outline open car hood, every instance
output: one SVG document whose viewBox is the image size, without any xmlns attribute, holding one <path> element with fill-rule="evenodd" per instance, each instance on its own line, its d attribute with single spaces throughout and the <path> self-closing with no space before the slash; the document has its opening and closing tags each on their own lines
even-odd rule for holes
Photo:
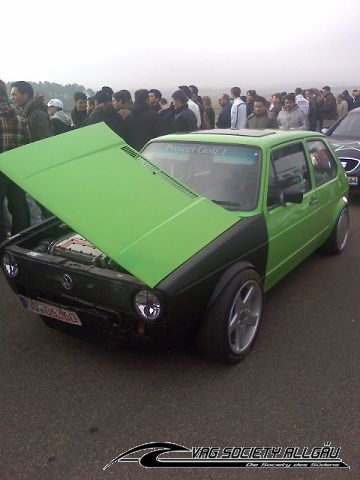
<svg viewBox="0 0 360 480">
<path fill-rule="evenodd" d="M 238 221 L 238 217 L 207 199 L 196 194 L 140 155 L 103 123 L 101 123 L 49 138 L 0 154 L 0 170 L 75 231 L 83 236 L 122 267 L 152 288 L 187 260 Z"/>
</svg>

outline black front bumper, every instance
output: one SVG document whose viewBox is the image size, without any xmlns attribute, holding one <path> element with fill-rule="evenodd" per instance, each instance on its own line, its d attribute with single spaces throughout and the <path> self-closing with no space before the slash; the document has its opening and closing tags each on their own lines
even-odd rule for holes
<svg viewBox="0 0 360 480">
<path fill-rule="evenodd" d="M 52 306 L 59 307 L 77 314 L 83 326 L 71 325 L 73 329 L 93 330 L 102 333 L 107 332 L 130 343 L 159 346 L 168 342 L 168 322 L 165 316 L 153 321 L 144 321 L 135 312 L 133 305 L 133 300 L 137 291 L 147 287 L 133 276 L 82 265 L 47 255 L 39 254 L 33 257 L 19 247 L 13 246 L 8 249 L 16 260 L 18 267 L 18 275 L 13 279 L 6 277 L 13 291 L 19 295 Z M 63 279 L 64 275 L 70 276 L 72 280 L 72 287 L 70 291 L 65 289 Z M 53 320 L 60 325 L 68 323 L 58 320 Z"/>
</svg>

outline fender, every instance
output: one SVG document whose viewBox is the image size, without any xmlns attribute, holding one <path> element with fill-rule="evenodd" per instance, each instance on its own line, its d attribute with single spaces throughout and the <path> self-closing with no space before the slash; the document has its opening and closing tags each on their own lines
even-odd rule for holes
<svg viewBox="0 0 360 480">
<path fill-rule="evenodd" d="M 237 274 L 243 270 L 247 269 L 251 269 L 256 271 L 255 267 L 250 262 L 246 261 L 241 261 L 236 263 L 226 270 L 219 280 L 210 298 L 210 300 L 206 309 L 205 314 L 209 311 L 227 286 Z"/>
</svg>

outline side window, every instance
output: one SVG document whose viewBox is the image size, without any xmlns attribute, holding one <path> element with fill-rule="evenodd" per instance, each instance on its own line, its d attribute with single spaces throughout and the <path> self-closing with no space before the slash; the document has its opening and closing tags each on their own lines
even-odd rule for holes
<svg viewBox="0 0 360 480">
<path fill-rule="evenodd" d="M 322 140 L 313 140 L 311 141 L 307 141 L 307 145 L 308 147 L 312 165 L 313 165 L 316 186 L 323 184 L 335 177 L 337 173 L 337 167 L 336 162 L 331 152 L 326 145 Z"/>
<path fill-rule="evenodd" d="M 311 186 L 308 166 L 304 152 L 303 145 L 299 143 L 285 146 L 272 151 L 270 156 L 271 160 L 269 180 L 267 206 L 272 206 L 279 202 L 280 195 L 284 192 L 299 191 L 305 193 L 309 191 Z"/>
</svg>

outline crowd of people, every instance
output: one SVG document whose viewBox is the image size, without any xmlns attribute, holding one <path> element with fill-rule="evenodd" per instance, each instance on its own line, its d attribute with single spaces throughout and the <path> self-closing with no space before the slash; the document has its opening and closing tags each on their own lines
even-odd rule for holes
<svg viewBox="0 0 360 480">
<path fill-rule="evenodd" d="M 220 111 L 216 116 L 210 96 L 200 96 L 196 85 L 182 85 L 172 94 L 170 105 L 158 89 L 140 89 L 134 92 L 134 99 L 128 90 L 113 91 L 111 87 L 105 86 L 89 99 L 83 92 L 76 92 L 74 96 L 74 106 L 69 117 L 65 112 L 62 100 L 55 97 L 45 104 L 43 97 L 35 95 L 30 83 L 23 81 L 12 82 L 10 99 L 4 82 L 0 79 L 0 153 L 25 144 L 104 121 L 117 134 L 136 150 L 140 150 L 149 140 L 158 136 L 170 133 L 212 129 L 253 129 L 276 128 L 283 130 L 307 130 L 320 131 L 331 126 L 338 118 L 346 114 L 349 110 L 360 107 L 360 88 L 352 91 L 352 95 L 346 90 L 335 97 L 329 86 L 324 86 L 321 90 L 314 88 L 304 90 L 299 87 L 292 93 L 283 92 L 274 94 L 268 99 L 260 95 L 254 90 L 249 90 L 242 96 L 240 87 L 232 87 L 230 92 L 221 94 L 218 99 Z M 38 204 L 0 171 L 0 242 L 10 234 L 15 234 L 32 224 L 38 223 L 51 214 L 45 208 Z M 12 222 L 8 218 L 7 207 L 11 214 Z"/>
</svg>

